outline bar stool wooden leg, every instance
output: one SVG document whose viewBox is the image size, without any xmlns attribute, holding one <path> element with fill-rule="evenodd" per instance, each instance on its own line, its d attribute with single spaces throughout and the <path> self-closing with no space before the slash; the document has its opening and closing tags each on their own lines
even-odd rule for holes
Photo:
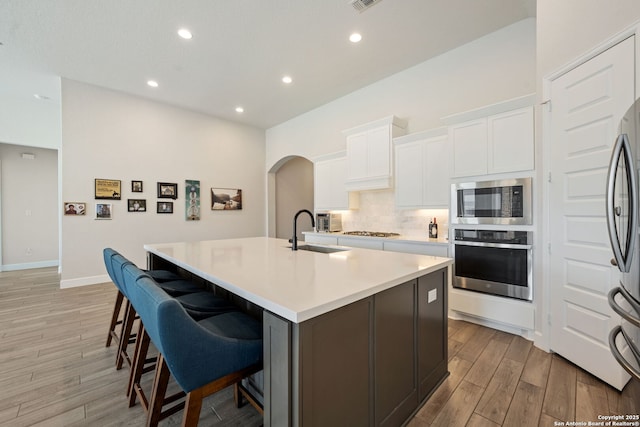
<svg viewBox="0 0 640 427">
<path fill-rule="evenodd" d="M 182 427 L 193 427 L 197 426 L 201 412 L 203 397 L 202 389 L 197 389 L 187 394 L 185 405 L 184 413 L 182 423 Z"/>
<path fill-rule="evenodd" d="M 151 394 L 149 401 L 149 406 L 147 414 L 147 427 L 157 427 L 159 422 L 162 418 L 162 408 L 170 376 L 170 372 L 163 356 L 160 353 L 156 366 L 156 373 Z"/>
<path fill-rule="evenodd" d="M 116 362 L 116 368 L 117 370 L 121 369 L 124 361 L 131 365 L 131 361 L 127 353 L 127 349 L 129 342 L 131 334 L 136 317 L 136 312 L 135 310 L 129 301 L 127 301 L 125 318 L 124 318 L 122 331 L 120 336 L 120 340 Z"/>
<path fill-rule="evenodd" d="M 144 368 L 146 357 L 150 343 L 150 339 L 141 321 L 138 331 L 134 356 L 134 362 L 131 368 L 127 390 L 127 395 L 129 398 L 129 408 L 135 405 L 137 395 L 135 391 L 135 386 L 140 384 L 143 373 L 148 372 Z"/>
<path fill-rule="evenodd" d="M 116 329 L 117 325 L 123 322 L 118 320 L 121 309 L 124 296 L 119 290 L 117 295 L 111 320 L 110 324 L 109 331 L 106 343 L 106 347 L 110 347 L 113 338 L 115 338 L 117 342 L 120 338 L 117 336 Z"/>
</svg>

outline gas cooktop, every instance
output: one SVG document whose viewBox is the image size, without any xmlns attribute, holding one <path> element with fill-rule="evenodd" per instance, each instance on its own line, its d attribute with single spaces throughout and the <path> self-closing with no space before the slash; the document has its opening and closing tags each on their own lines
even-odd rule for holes
<svg viewBox="0 0 640 427">
<path fill-rule="evenodd" d="M 362 236 L 371 237 L 384 237 L 386 238 L 391 237 L 395 237 L 399 236 L 399 233 L 384 232 L 368 231 L 349 231 L 347 232 L 343 232 L 344 235 Z"/>
</svg>

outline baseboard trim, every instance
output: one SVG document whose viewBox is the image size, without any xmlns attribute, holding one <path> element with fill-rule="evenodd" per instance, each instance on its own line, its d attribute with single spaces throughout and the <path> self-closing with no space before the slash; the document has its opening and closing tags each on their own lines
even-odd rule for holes
<svg viewBox="0 0 640 427">
<path fill-rule="evenodd" d="M 472 314 L 460 312 L 449 308 L 448 317 L 455 320 L 461 320 L 498 330 L 522 337 L 530 341 L 534 341 L 533 335 L 534 331 L 525 328 L 521 328 L 515 325 L 506 324 L 501 322 L 472 315 Z"/>
<path fill-rule="evenodd" d="M 1 271 L 12 271 L 32 269 L 50 267 L 54 267 L 59 266 L 59 260 L 50 260 L 48 261 L 43 261 L 28 263 L 12 264 L 2 265 Z"/>
<path fill-rule="evenodd" d="M 73 279 L 61 280 L 60 283 L 60 289 L 78 287 L 104 283 L 111 282 L 110 276 L 106 275 L 92 276 Z"/>
</svg>

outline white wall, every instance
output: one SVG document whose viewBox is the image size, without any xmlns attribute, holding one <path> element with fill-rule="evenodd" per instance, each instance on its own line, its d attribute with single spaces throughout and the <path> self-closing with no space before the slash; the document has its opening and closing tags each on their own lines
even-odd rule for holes
<svg viewBox="0 0 640 427">
<path fill-rule="evenodd" d="M 57 149 L 61 146 L 61 128 L 60 89 L 61 81 L 60 77 L 37 73 L 23 67 L 15 66 L 11 64 L 4 64 L 0 69 L 0 82 L 10 83 L 5 86 L 0 86 L 0 141 L 8 143 L 29 146 Z M 35 94 L 44 96 L 48 99 L 36 99 Z"/>
<path fill-rule="evenodd" d="M 0 144 L 1 180 L 0 192 L 2 199 L 2 270 L 11 270 L 43 267 L 58 265 L 58 219 L 61 207 L 58 206 L 58 162 L 56 150 L 17 146 L 8 144 Z M 34 154 L 35 159 L 24 159 L 22 153 Z"/>
<path fill-rule="evenodd" d="M 542 77 L 556 70 L 592 49 L 612 36 L 640 19 L 640 2 L 636 0 L 615 0 L 611 1 L 593 0 L 537 0 L 537 70 L 540 83 Z"/>
<path fill-rule="evenodd" d="M 408 133 L 439 127 L 441 117 L 535 92 L 535 19 L 527 19 L 514 24 L 447 53 L 403 71 L 267 130 L 266 136 L 267 146 L 266 160 L 267 170 L 279 160 L 288 155 L 298 155 L 309 158 L 345 149 L 345 139 L 340 131 L 390 115 L 395 115 L 408 121 Z"/>
<path fill-rule="evenodd" d="M 107 280 L 102 258 L 102 248 L 111 246 L 139 265 L 144 266 L 146 262 L 143 244 L 172 241 L 181 241 L 265 235 L 265 161 L 264 131 L 73 81 L 62 80 L 62 201 L 87 202 L 88 208 L 87 216 L 66 216 L 62 217 L 61 282 L 62 287 L 95 283 Z M 122 200 L 113 202 L 113 220 L 95 220 L 94 178 L 122 180 Z M 243 209 L 239 211 L 210 211 L 210 187 L 239 188 L 243 190 Z M 201 221 L 185 221 L 185 179 L 201 180 Z M 157 182 L 178 183 L 179 197 L 174 203 L 174 214 L 156 214 Z M 145 198 L 149 210 L 145 213 L 127 213 L 127 198 Z M 144 193 L 131 193 L 131 180 L 143 180 Z"/>
</svg>

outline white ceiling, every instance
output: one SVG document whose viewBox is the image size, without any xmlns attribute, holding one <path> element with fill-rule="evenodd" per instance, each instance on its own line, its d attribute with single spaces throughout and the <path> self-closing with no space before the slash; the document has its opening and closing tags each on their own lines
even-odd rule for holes
<svg viewBox="0 0 640 427">
<path fill-rule="evenodd" d="M 59 76 L 108 88 L 263 128 L 269 128 L 388 76 L 522 19 L 535 16 L 535 0 L 382 0 L 360 14 L 344 0 L 0 0 L 0 93 L 30 97 L 38 93 L 59 101 L 51 76 Z M 175 34 L 180 27 L 190 28 L 193 40 L 183 40 Z M 361 32 L 363 40 L 356 45 L 347 40 L 353 31 Z M 281 77 L 287 73 L 294 79 L 291 85 L 282 84 Z M 145 85 L 148 79 L 157 80 L 160 87 L 153 89 Z M 242 114 L 235 113 L 235 107 L 241 105 L 246 111 Z"/>
</svg>

